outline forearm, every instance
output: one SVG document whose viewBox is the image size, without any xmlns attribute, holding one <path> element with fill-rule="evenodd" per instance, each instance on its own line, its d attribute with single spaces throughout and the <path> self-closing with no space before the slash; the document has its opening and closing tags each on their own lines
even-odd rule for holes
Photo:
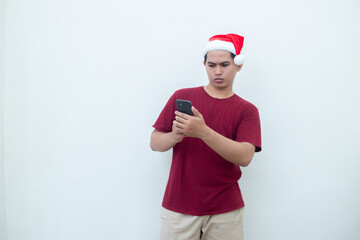
<svg viewBox="0 0 360 240">
<path fill-rule="evenodd" d="M 213 130 L 205 124 L 204 118 L 198 110 L 193 106 L 192 109 L 194 116 L 190 116 L 186 114 L 176 111 L 175 113 L 176 115 L 175 120 L 173 123 L 173 128 L 179 133 L 189 137 L 194 137 L 202 139 L 209 147 L 221 156 L 226 160 L 235 164 L 242 166 L 247 166 L 251 161 L 255 151 L 255 147 L 253 144 L 246 142 L 238 142 L 231 139 L 225 137 Z"/>
<path fill-rule="evenodd" d="M 255 146 L 249 143 L 245 142 L 238 142 L 231 139 L 227 138 L 208 127 L 206 127 L 206 131 L 204 131 L 204 135 L 200 137 L 207 145 L 226 160 L 233 163 L 244 167 L 249 165 L 253 157 L 255 150 Z"/>
<path fill-rule="evenodd" d="M 173 135 L 172 137 L 173 132 L 164 133 L 157 130 L 155 130 L 151 135 L 150 146 L 153 151 L 158 151 L 163 152 L 167 151 L 177 144 L 176 140 L 175 142 Z"/>
</svg>

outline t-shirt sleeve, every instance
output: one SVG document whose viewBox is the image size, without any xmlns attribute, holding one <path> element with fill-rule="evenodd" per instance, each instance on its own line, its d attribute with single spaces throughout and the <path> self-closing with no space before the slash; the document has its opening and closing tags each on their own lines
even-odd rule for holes
<svg viewBox="0 0 360 240">
<path fill-rule="evenodd" d="M 162 132 L 171 132 L 172 130 L 172 124 L 175 119 L 175 112 L 176 108 L 175 99 L 175 92 L 169 99 L 161 112 L 154 125 L 152 126 L 156 129 Z"/>
<path fill-rule="evenodd" d="M 255 152 L 260 152 L 262 148 L 261 143 L 261 132 L 260 119 L 258 110 L 255 106 L 251 106 L 245 111 L 244 112 L 240 122 L 237 129 L 236 138 L 235 140 L 239 142 L 248 142 L 256 146 Z"/>
</svg>

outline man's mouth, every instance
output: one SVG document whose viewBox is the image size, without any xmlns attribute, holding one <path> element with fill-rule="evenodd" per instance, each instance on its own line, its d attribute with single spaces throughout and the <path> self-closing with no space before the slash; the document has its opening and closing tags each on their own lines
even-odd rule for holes
<svg viewBox="0 0 360 240">
<path fill-rule="evenodd" d="M 219 83 L 223 82 L 223 79 L 221 78 L 217 78 L 216 77 L 215 82 Z"/>
</svg>

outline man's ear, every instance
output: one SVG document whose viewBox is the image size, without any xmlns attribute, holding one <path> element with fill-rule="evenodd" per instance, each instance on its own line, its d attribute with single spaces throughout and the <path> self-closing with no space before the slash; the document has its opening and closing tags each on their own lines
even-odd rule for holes
<svg viewBox="0 0 360 240">
<path fill-rule="evenodd" d="M 243 65 L 244 64 L 237 66 L 237 71 L 238 73 L 241 69 Z"/>
<path fill-rule="evenodd" d="M 204 66 L 206 66 L 206 62 L 204 60 L 203 62 Z"/>
</svg>

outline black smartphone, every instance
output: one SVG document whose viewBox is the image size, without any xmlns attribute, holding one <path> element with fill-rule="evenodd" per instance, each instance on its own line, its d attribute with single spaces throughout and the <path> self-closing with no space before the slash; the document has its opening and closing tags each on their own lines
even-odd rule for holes
<svg viewBox="0 0 360 240">
<path fill-rule="evenodd" d="M 192 115 L 193 117 L 193 113 L 191 109 L 192 105 L 191 101 L 179 99 L 177 99 L 176 102 L 176 106 L 178 111 L 184 113 L 189 114 L 187 115 Z"/>
</svg>

